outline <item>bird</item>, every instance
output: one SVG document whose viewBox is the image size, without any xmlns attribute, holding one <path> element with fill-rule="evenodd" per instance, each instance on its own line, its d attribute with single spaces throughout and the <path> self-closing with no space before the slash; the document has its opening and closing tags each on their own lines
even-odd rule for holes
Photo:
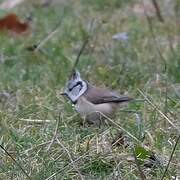
<svg viewBox="0 0 180 180">
<path fill-rule="evenodd" d="M 118 108 L 120 104 L 131 101 L 133 98 L 130 97 L 125 95 L 119 95 L 118 93 L 107 88 L 103 88 L 99 87 L 93 85 L 87 81 L 81 78 L 81 74 L 78 70 L 74 70 L 71 76 L 65 86 L 64 91 L 61 95 L 65 95 L 71 102 L 74 106 L 76 111 L 79 113 L 82 118 L 86 120 L 89 124 L 93 124 L 100 125 L 106 117 L 110 117 L 109 118 L 113 117 Z"/>
</svg>

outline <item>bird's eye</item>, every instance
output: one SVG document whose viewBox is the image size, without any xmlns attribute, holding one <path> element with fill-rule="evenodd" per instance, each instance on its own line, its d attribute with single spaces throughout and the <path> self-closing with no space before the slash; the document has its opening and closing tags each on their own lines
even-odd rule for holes
<svg viewBox="0 0 180 180">
<path fill-rule="evenodd" d="M 78 81 L 80 82 L 78 82 L 73 86 L 70 88 L 69 87 L 69 91 L 71 91 L 75 88 L 80 85 L 80 89 L 79 92 L 82 88 L 82 82 Z"/>
</svg>

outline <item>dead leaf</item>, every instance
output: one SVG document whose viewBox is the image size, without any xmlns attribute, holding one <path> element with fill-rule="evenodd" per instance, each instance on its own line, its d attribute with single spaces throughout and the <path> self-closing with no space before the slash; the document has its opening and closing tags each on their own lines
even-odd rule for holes
<svg viewBox="0 0 180 180">
<path fill-rule="evenodd" d="M 1 19 L 0 20 L 0 31 L 6 31 L 8 30 L 14 32 L 18 34 L 22 33 L 28 30 L 29 28 L 29 24 L 25 22 L 21 22 L 18 17 L 17 15 L 12 13 L 13 14 L 9 14 L 4 17 Z"/>
</svg>

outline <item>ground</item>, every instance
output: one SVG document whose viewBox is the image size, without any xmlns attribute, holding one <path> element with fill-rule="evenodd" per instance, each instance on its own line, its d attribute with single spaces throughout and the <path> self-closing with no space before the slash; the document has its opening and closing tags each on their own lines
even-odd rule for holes
<svg viewBox="0 0 180 180">
<path fill-rule="evenodd" d="M 1 17 L 11 12 L 16 13 L 23 22 L 31 18 L 29 31 L 24 34 L 13 34 L 9 32 L 1 32 L 0 37 L 0 143 L 9 153 L 11 157 L 1 149 L 0 154 L 0 179 L 26 179 L 30 178 L 34 180 L 57 179 L 143 179 L 161 179 L 163 175 L 167 180 L 180 175 L 180 145 L 175 146 L 179 135 L 180 99 L 180 57 L 179 50 L 180 32 L 179 9 L 180 5 L 179 1 L 158 1 L 163 20 L 158 17 L 151 1 L 145 1 L 145 15 L 141 1 L 135 0 L 77 0 L 61 1 L 53 0 L 48 4 L 43 4 L 43 1 L 25 1 L 12 9 L 7 9 L 0 10 Z M 64 87 L 80 49 L 87 36 L 89 37 L 88 43 L 80 58 L 76 68 L 80 71 L 83 77 L 92 83 L 102 87 L 106 86 L 123 94 L 128 94 L 138 100 L 129 104 L 118 111 L 117 116 L 111 120 L 115 123 L 108 123 L 99 127 L 87 124 L 79 117 L 68 100 L 60 95 Z M 40 44 L 39 51 L 29 51 L 30 47 L 41 42 L 53 31 L 55 27 L 58 27 L 53 35 L 46 41 Z M 122 33 L 119 39 L 112 37 L 118 33 Z M 167 166 L 167 172 L 164 173 Z"/>
</svg>

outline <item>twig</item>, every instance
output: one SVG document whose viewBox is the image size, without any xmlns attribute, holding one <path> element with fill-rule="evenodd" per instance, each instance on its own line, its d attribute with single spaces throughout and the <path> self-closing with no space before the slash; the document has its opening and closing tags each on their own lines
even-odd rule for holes
<svg viewBox="0 0 180 180">
<path fill-rule="evenodd" d="M 156 49 L 163 63 L 164 67 L 164 71 L 165 75 L 167 71 L 167 64 L 166 60 L 162 54 L 160 49 L 158 45 L 158 40 L 157 42 L 156 36 L 154 32 L 153 26 L 152 22 L 145 9 L 144 7 L 144 13 L 146 17 L 149 27 L 152 37 L 154 41 L 154 45 L 156 46 Z M 164 109 L 166 115 L 167 113 L 167 77 L 165 77 L 165 105 Z M 151 1 L 155 1 L 157 0 L 153 0 Z M 143 4 L 144 6 L 144 1 Z"/>
<path fill-rule="evenodd" d="M 58 174 L 62 172 L 69 166 L 73 165 L 73 163 L 75 163 L 79 161 L 81 159 L 87 156 L 88 155 L 88 151 L 85 155 L 79 157 L 72 162 L 71 162 L 66 165 L 61 169 L 57 171 L 49 177 L 44 180 L 50 180 L 51 179 Z"/>
<path fill-rule="evenodd" d="M 180 133 L 179 135 L 174 146 L 169 159 L 168 163 L 164 172 L 161 178 L 161 180 L 163 180 L 164 179 L 169 167 L 171 161 L 175 152 L 176 148 L 178 144 L 178 142 L 180 139 Z"/>
<path fill-rule="evenodd" d="M 152 107 L 156 109 L 157 113 L 158 111 L 160 115 L 166 119 L 169 123 L 170 125 L 171 123 L 171 126 L 175 128 L 177 131 L 178 133 L 179 131 L 178 126 L 177 128 L 175 124 L 174 126 L 174 124 L 160 109 L 156 106 L 158 105 L 153 104 L 149 98 L 139 89 L 138 90 L 140 93 L 147 101 Z"/>
<path fill-rule="evenodd" d="M 133 148 L 133 155 L 135 159 L 135 162 L 139 172 L 139 174 L 141 178 L 141 180 L 146 180 L 146 177 L 143 172 L 140 166 L 140 164 L 136 155 L 134 147 Z"/>
<path fill-rule="evenodd" d="M 156 11 L 156 15 L 158 18 L 160 22 L 164 22 L 164 19 L 161 14 L 161 11 L 158 4 L 156 0 L 152 0 L 153 5 Z"/>
<path fill-rule="evenodd" d="M 67 154 L 72 164 L 74 169 L 76 170 L 74 171 L 77 171 L 79 176 L 81 180 L 85 180 L 84 179 L 79 170 L 76 166 L 73 160 L 69 151 L 68 150 L 56 136 L 56 140 L 58 143 L 63 149 Z"/>
<path fill-rule="evenodd" d="M 60 26 L 61 26 L 64 14 L 64 10 L 65 12 L 64 8 L 61 16 L 60 19 L 60 20 L 51 32 L 50 31 L 47 35 L 46 34 L 44 38 L 43 36 L 43 39 L 38 42 L 39 43 L 33 45 L 33 46 L 26 48 L 30 51 L 37 52 L 39 50 L 40 50 L 41 47 L 50 39 L 59 31 Z"/>
<path fill-rule="evenodd" d="M 92 32 L 91 32 L 93 28 L 94 19 L 93 18 L 90 24 L 90 27 L 88 32 L 89 33 L 85 35 L 84 40 L 84 41 L 80 50 L 78 54 L 74 64 L 71 71 L 69 78 L 71 77 L 75 70 L 77 65 L 78 65 L 80 57 L 85 49 L 85 48 L 87 45 L 89 41 L 89 39 L 91 35 Z"/>
<path fill-rule="evenodd" d="M 69 77 L 70 78 L 74 72 L 77 65 L 79 61 L 80 57 L 84 50 L 87 44 L 88 44 L 89 36 L 87 36 L 84 41 L 82 46 L 78 54 L 74 64 L 72 68 L 72 70 Z"/>
<path fill-rule="evenodd" d="M 166 63 L 166 60 L 163 56 L 159 47 L 157 44 L 158 44 L 158 42 L 156 38 L 156 36 L 154 32 L 153 25 L 151 19 L 147 13 L 146 12 L 145 10 L 144 12 L 146 17 L 149 27 L 152 37 L 153 37 L 154 43 L 156 46 L 156 50 L 157 48 L 158 53 L 164 64 L 164 69 L 165 73 L 167 68 L 166 65 L 167 67 Z"/>
<path fill-rule="evenodd" d="M 21 153 L 22 155 L 28 153 L 28 152 L 38 148 L 45 145 L 49 144 L 51 141 L 46 141 L 48 142 L 44 142 L 33 147 L 25 150 L 22 152 Z"/>
<path fill-rule="evenodd" d="M 61 118 L 60 117 L 61 115 L 59 113 L 59 117 L 57 121 L 55 131 L 52 139 L 49 145 L 48 146 L 46 151 L 50 151 L 49 150 L 56 138 L 59 124 L 59 122 Z"/>
<path fill-rule="evenodd" d="M 116 123 L 110 118 L 101 112 L 97 111 L 95 112 L 98 113 L 101 115 L 107 120 L 111 123 L 116 127 L 120 129 L 132 138 L 139 143 L 141 143 L 140 140 L 139 140 L 133 135 L 122 127 Z"/>
<path fill-rule="evenodd" d="M 15 164 L 19 165 L 18 166 L 26 176 L 29 180 L 31 180 L 31 178 L 30 177 L 20 164 L 16 159 L 15 161 L 15 158 L 4 148 L 1 144 L 0 147 L 11 159 L 15 162 Z"/>
<path fill-rule="evenodd" d="M 33 119 L 27 119 L 21 118 L 18 120 L 26 122 L 40 123 L 49 123 L 53 121 L 51 120 L 47 120 Z"/>
</svg>

